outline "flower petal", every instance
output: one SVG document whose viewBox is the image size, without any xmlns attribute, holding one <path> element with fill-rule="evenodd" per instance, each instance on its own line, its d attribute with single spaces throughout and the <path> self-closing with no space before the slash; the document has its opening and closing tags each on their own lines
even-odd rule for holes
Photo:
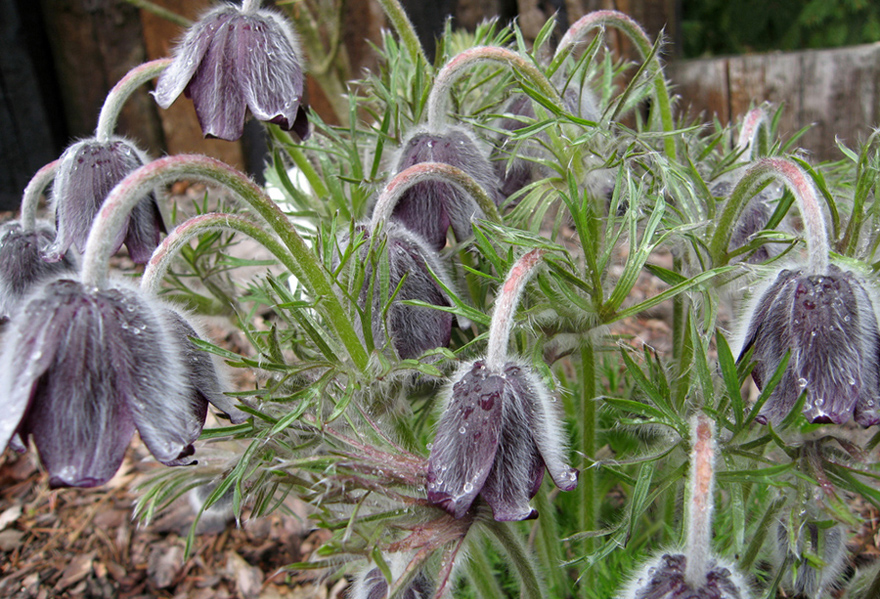
<svg viewBox="0 0 880 599">
<path fill-rule="evenodd" d="M 185 89 L 196 72 L 200 67 L 209 47 L 213 43 L 217 30 L 241 11 L 236 6 L 223 5 L 209 12 L 192 26 L 188 29 L 182 43 L 177 46 L 174 52 L 174 60 L 159 77 L 154 95 L 156 102 L 163 108 L 167 109 Z"/>
<path fill-rule="evenodd" d="M 75 267 L 72 261 L 65 255 L 60 262 L 48 262 L 42 259 L 43 254 L 55 239 L 54 229 L 46 223 L 39 223 L 35 231 L 23 232 L 20 224 L 17 220 L 3 224 L 0 228 L 0 315 L 8 315 L 12 313 L 16 305 L 35 285 L 39 281 L 68 272 L 73 272 Z"/>
<path fill-rule="evenodd" d="M 261 121 L 271 122 L 288 131 L 294 128 L 300 113 L 299 107 L 304 87 L 304 78 L 302 68 L 302 55 L 289 22 L 276 13 L 265 9 L 241 16 L 232 40 L 232 48 L 235 53 L 236 79 L 246 102 L 254 117 Z"/>
<path fill-rule="evenodd" d="M 153 252 L 159 245 L 162 231 L 164 231 L 164 222 L 154 197 L 150 196 L 137 203 L 130 213 L 129 224 L 124 241 L 129 253 L 130 258 L 137 264 L 146 264 L 150 259 Z"/>
<path fill-rule="evenodd" d="M 238 139 L 242 136 L 247 107 L 245 100 L 239 92 L 239 84 L 236 79 L 237 71 L 235 61 L 235 30 L 241 23 L 241 14 L 222 20 L 213 32 L 213 38 L 198 68 L 186 88 L 186 94 L 191 97 L 200 125 L 205 136 L 233 141 Z"/>
<path fill-rule="evenodd" d="M 477 361 L 447 390 L 450 395 L 441 418 L 428 462 L 428 500 L 441 506 L 456 518 L 464 516 L 484 484 L 495 461 L 501 435 L 504 386 L 503 378 L 489 372 L 483 363 Z"/>
<path fill-rule="evenodd" d="M 543 383 L 530 367 L 509 363 L 505 367 L 505 376 L 514 393 L 520 398 L 519 402 L 529 417 L 528 430 L 556 486 L 565 491 L 570 491 L 576 488 L 578 483 L 578 471 L 568 465 L 566 439 L 562 426 L 559 411 L 554 398 L 548 391 Z"/>
</svg>

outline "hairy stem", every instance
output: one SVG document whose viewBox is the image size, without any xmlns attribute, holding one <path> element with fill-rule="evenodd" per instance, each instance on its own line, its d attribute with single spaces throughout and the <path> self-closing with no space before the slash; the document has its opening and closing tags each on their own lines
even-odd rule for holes
<svg viewBox="0 0 880 599">
<path fill-rule="evenodd" d="M 192 21 L 149 0 L 124 0 L 128 3 L 138 8 L 145 10 L 181 27 L 186 28 L 192 25 Z"/>
<path fill-rule="evenodd" d="M 367 366 L 368 357 L 346 312 L 335 293 L 320 262 L 277 205 L 255 184 L 244 174 L 216 159 L 193 155 L 180 155 L 160 159 L 141 167 L 130 174 L 111 191 L 95 219 L 86 244 L 82 275 L 84 283 L 100 288 L 106 285 L 109 259 L 113 249 L 113 243 L 135 204 L 154 188 L 183 178 L 217 183 L 228 188 L 251 207 L 274 231 L 299 265 L 299 270 L 312 296 L 327 309 L 325 314 L 358 369 L 363 370 Z"/>
<path fill-rule="evenodd" d="M 743 120 L 742 126 L 737 141 L 737 150 L 744 151 L 750 148 L 754 157 L 754 152 L 757 148 L 757 136 L 766 125 L 767 115 L 763 108 L 759 107 L 751 110 L 747 113 Z"/>
<path fill-rule="evenodd" d="M 500 370 L 507 361 L 507 349 L 515 312 L 526 284 L 531 277 L 545 252 L 541 249 L 533 249 L 521 257 L 511 268 L 499 294 L 496 298 L 490 326 L 486 364 L 489 369 Z"/>
<path fill-rule="evenodd" d="M 711 551 L 711 526 L 713 507 L 715 442 L 713 424 L 707 416 L 700 411 L 691 421 L 692 437 L 692 448 L 690 464 L 691 470 L 688 483 L 688 524 L 686 532 L 685 552 L 686 558 L 685 579 L 692 588 L 698 588 L 705 585 Z"/>
<path fill-rule="evenodd" d="M 557 56 L 570 51 L 572 46 L 581 41 L 593 30 L 610 25 L 622 31 L 634 45 L 644 60 L 652 54 L 653 45 L 646 33 L 638 23 L 624 13 L 612 10 L 599 10 L 587 14 L 572 25 L 564 35 L 556 51 Z M 664 132 L 671 133 L 674 129 L 674 124 L 668 87 L 659 57 L 655 55 L 651 67 L 653 74 L 656 106 Z M 668 158 L 676 159 L 675 140 L 667 134 L 664 138 L 664 151 Z"/>
<path fill-rule="evenodd" d="M 370 223 L 370 229 L 373 234 L 379 225 L 387 221 L 390 217 L 400 197 L 413 186 L 426 181 L 438 181 L 452 185 L 458 190 L 473 197 L 483 214 L 474 214 L 475 218 L 481 218 L 485 215 L 494 222 L 500 223 L 501 219 L 494 202 L 485 190 L 470 176 L 459 168 L 444 163 L 426 162 L 414 165 L 406 169 L 394 177 L 381 192 L 374 208 Z"/>
<path fill-rule="evenodd" d="M 40 199 L 49 183 L 54 179 L 60 160 L 55 160 L 43 166 L 37 172 L 31 179 L 24 190 L 20 210 L 21 227 L 23 232 L 31 232 L 35 229 L 36 223 L 36 215 Z"/>
<path fill-rule="evenodd" d="M 241 10 L 246 13 L 253 12 L 257 10 L 261 7 L 262 0 L 242 0 L 242 5 Z"/>
<path fill-rule="evenodd" d="M 543 595 L 540 583 L 533 563 L 525 549 L 522 542 L 517 536 L 508 523 L 488 520 L 480 521 L 506 552 L 514 569 L 518 573 L 521 584 L 521 599 L 540 599 Z"/>
<path fill-rule="evenodd" d="M 428 128 L 433 131 L 441 131 L 447 119 L 452 87 L 459 77 L 470 68 L 485 63 L 497 63 L 513 70 L 523 76 L 555 105 L 562 106 L 563 102 L 556 89 L 539 68 L 529 61 L 513 51 L 501 47 L 479 46 L 460 52 L 442 68 L 436 78 L 428 99 Z"/>
<path fill-rule="evenodd" d="M 811 274 L 823 274 L 827 270 L 830 250 L 825 221 L 815 187 L 807 175 L 800 167 L 790 160 L 781 158 L 764 158 L 754 164 L 748 170 L 734 189 L 720 218 L 717 222 L 715 231 L 709 245 L 710 254 L 715 264 L 720 265 L 725 259 L 731 233 L 738 218 L 750 198 L 770 179 L 777 179 L 783 182 L 793 194 L 804 225 L 808 257 L 808 268 Z"/>
<path fill-rule="evenodd" d="M 422 62 L 426 66 L 430 65 L 413 26 L 406 13 L 400 4 L 398 0 L 378 0 L 380 5 L 406 48 L 410 54 L 414 63 Z"/>
<path fill-rule="evenodd" d="M 99 117 L 95 135 L 96 139 L 102 143 L 107 143 L 115 130 L 119 115 L 125 102 L 140 86 L 161 74 L 173 60 L 169 58 L 164 58 L 142 64 L 129 71 L 109 92 L 102 107 Z"/>
<path fill-rule="evenodd" d="M 596 407 L 596 363 L 593 339 L 588 336 L 582 341 L 580 352 L 581 364 L 580 374 L 581 400 L 581 451 L 584 459 L 592 462 L 596 453 L 596 422 L 597 418 Z M 597 528 L 597 518 L 598 508 L 596 490 L 595 470 L 591 463 L 585 464 L 580 473 L 579 488 L 581 496 L 579 518 L 579 529 L 583 532 L 594 532 Z M 591 567 L 585 574 L 580 586 L 582 596 L 592 588 L 591 580 L 595 572 Z M 589 536 L 584 538 L 581 550 L 584 557 L 592 553 L 594 548 L 594 539 Z"/>
<path fill-rule="evenodd" d="M 272 254 L 289 270 L 300 279 L 299 266 L 290 253 L 275 237 L 252 222 L 240 216 L 220 213 L 207 213 L 192 218 L 178 225 L 163 241 L 153 253 L 145 269 L 141 282 L 141 288 L 152 294 L 158 294 L 161 283 L 174 257 L 192 238 L 208 231 L 227 230 L 242 233 L 257 241 Z"/>
</svg>

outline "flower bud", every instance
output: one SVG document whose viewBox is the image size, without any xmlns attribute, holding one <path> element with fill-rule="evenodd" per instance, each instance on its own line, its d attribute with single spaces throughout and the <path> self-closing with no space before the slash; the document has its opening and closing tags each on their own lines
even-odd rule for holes
<svg viewBox="0 0 880 599">
<path fill-rule="evenodd" d="M 439 250 L 445 246 L 447 232 L 450 226 L 459 242 L 472 236 L 471 219 L 475 213 L 483 213 L 471 196 L 458 190 L 446 183 L 435 181 L 425 181 L 414 186 L 401 196 L 394 209 L 393 218 L 423 238 L 432 249 Z M 438 162 L 457 167 L 472 177 L 498 203 L 503 198 L 498 194 L 499 184 L 492 166 L 479 148 L 476 140 L 464 128 L 451 126 L 443 133 L 417 131 L 404 142 L 396 171 L 400 173 L 413 165 L 425 162 Z"/>
<path fill-rule="evenodd" d="M 776 537 L 778 558 L 783 561 L 787 556 L 794 567 L 788 569 L 789 573 L 785 582 L 786 587 L 792 589 L 797 596 L 802 596 L 806 599 L 819 599 L 826 596 L 835 586 L 846 563 L 846 540 L 843 528 L 837 524 L 824 529 L 814 522 L 808 522 L 799 528 L 793 540 L 788 528 L 782 523 L 778 524 Z M 821 566 L 804 556 L 808 553 L 819 558 L 823 562 Z"/>
<path fill-rule="evenodd" d="M 129 174 L 149 161 L 148 157 L 132 143 L 122 138 L 113 138 L 105 143 L 90 138 L 71 145 L 62 155 L 56 176 L 52 195 L 58 230 L 56 243 L 51 250 L 51 259 L 58 260 L 72 246 L 83 252 L 94 218 L 111 190 Z M 128 226 L 122 229 L 114 244 L 115 252 L 125 243 L 134 262 L 146 263 L 157 246 L 164 226 L 154 195 L 150 194 L 136 205 L 128 219 Z"/>
<path fill-rule="evenodd" d="M 619 599 L 748 599 L 750 595 L 747 584 L 732 568 L 714 559 L 709 561 L 704 584 L 696 588 L 692 587 L 686 580 L 686 556 L 681 554 L 664 554 L 645 565 L 632 581 L 619 595 Z"/>
</svg>

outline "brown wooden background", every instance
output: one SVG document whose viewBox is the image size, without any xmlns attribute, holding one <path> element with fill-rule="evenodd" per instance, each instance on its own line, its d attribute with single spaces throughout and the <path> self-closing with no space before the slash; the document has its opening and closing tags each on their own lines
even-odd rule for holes
<svg viewBox="0 0 880 599">
<path fill-rule="evenodd" d="M 105 93 L 128 69 L 145 60 L 167 55 L 182 28 L 122 0 L 5 0 L 0 3 L 0 209 L 15 209 L 26 180 L 43 164 L 55 158 L 70 140 L 92 134 Z M 834 144 L 836 136 L 853 146 L 877 124 L 880 95 L 880 45 L 833 50 L 682 61 L 674 61 L 681 0 L 410 0 L 402 0 L 427 46 L 442 26 L 445 14 L 453 14 L 458 26 L 473 27 L 483 18 L 497 16 L 504 21 L 516 16 L 526 35 L 533 37 L 551 14 L 557 13 L 562 26 L 594 9 L 615 8 L 634 16 L 655 37 L 662 29 L 671 42 L 666 49 L 669 75 L 681 100 L 679 106 L 709 116 L 716 113 L 723 123 L 745 112 L 751 104 L 767 101 L 787 106 L 782 123 L 783 132 L 791 133 L 808 123 L 816 124 L 801 142 L 818 160 L 839 157 Z M 159 110 L 145 89 L 127 105 L 118 128 L 156 156 L 166 153 L 203 152 L 258 174 L 261 166 L 260 127 L 252 128 L 242 144 L 202 139 L 190 102 L 178 101 L 168 111 Z M 375 0 L 347 0 L 343 24 L 347 68 L 355 75 L 372 63 L 365 37 L 375 41 L 386 24 Z M 159 4 L 192 19 L 210 4 L 209 0 L 154 0 Z M 314 109 L 331 119 L 326 99 L 314 90 L 309 100 Z M 626 44 L 618 39 L 618 49 L 627 52 Z"/>
</svg>

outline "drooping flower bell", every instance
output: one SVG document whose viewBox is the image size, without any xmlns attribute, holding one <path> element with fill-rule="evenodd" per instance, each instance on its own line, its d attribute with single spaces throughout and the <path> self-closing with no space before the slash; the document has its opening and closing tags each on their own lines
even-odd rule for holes
<svg viewBox="0 0 880 599">
<path fill-rule="evenodd" d="M 688 485 L 688 497 L 686 535 L 684 546 L 681 553 L 664 553 L 648 561 L 616 597 L 620 599 L 748 599 L 751 595 L 747 584 L 734 566 L 715 556 L 711 549 L 714 481 L 715 433 L 713 424 L 704 414 L 699 413 L 691 420 L 692 438 L 692 447 Z"/>
<path fill-rule="evenodd" d="M 149 162 L 149 158 L 129 140 L 114 136 L 104 142 L 91 138 L 80 141 L 70 146 L 61 157 L 56 176 L 52 195 L 58 232 L 56 243 L 50 251 L 50 259 L 59 259 L 72 245 L 82 252 L 95 216 L 113 187 L 137 168 Z M 133 261 L 146 264 L 159 241 L 164 225 L 154 194 L 150 193 L 139 201 L 128 217 L 126 226 L 119 231 L 114 242 L 114 252 L 125 244 Z"/>
<path fill-rule="evenodd" d="M 742 354 L 754 347 L 752 358 L 755 364 L 752 375 L 758 387 L 763 388 L 786 354 L 790 352 L 788 365 L 780 381 L 757 417 L 758 422 L 777 424 L 789 414 L 803 391 L 807 393 L 803 411 L 809 422 L 844 423 L 854 416 L 857 423 L 865 427 L 880 423 L 880 362 L 880 333 L 871 298 L 857 275 L 831 264 L 823 275 L 811 275 L 803 270 L 783 270 L 761 296 L 753 310 L 743 346 Z"/>
<path fill-rule="evenodd" d="M 6 447 L 14 433 L 33 438 L 50 479 L 50 487 L 101 485 L 116 474 L 135 429 L 156 459 L 169 466 L 192 463 L 193 443 L 198 437 L 205 419 L 207 400 L 215 398 L 217 391 L 201 383 L 211 375 L 203 370 L 204 363 L 183 360 L 186 354 L 169 309 L 160 306 L 135 289 L 119 286 L 96 290 L 72 279 L 57 279 L 37 290 L 14 314 L 1 356 L 5 366 L 0 377 L 0 447 Z"/>
<path fill-rule="evenodd" d="M 802 393 L 807 392 L 802 411 L 810 422 L 844 423 L 852 417 L 864 427 L 880 423 L 880 363 L 880 331 L 867 284 L 858 274 L 828 263 L 829 250 L 824 218 L 813 186 L 800 168 L 788 160 L 770 158 L 760 161 L 744 175 L 742 185 L 760 186 L 769 176 L 777 176 L 791 188 L 800 211 L 807 239 L 808 261 L 806 266 L 781 271 L 765 290 L 756 296 L 749 308 L 748 324 L 741 344 L 740 359 L 751 349 L 754 366 L 751 376 L 761 390 L 776 371 L 787 353 L 791 355 L 781 379 L 757 416 L 758 422 L 778 424 L 790 413 Z"/>
<path fill-rule="evenodd" d="M 183 93 L 192 99 L 204 135 L 229 140 L 241 138 L 247 110 L 258 120 L 274 123 L 306 140 L 309 132 L 307 115 L 301 101 L 304 89 L 303 56 L 293 29 L 286 19 L 274 11 L 259 8 L 260 1 L 244 0 L 242 6 L 224 3 L 209 11 L 190 28 L 175 53 L 174 61 L 159 79 L 155 93 L 157 104 L 166 109 Z"/>
<path fill-rule="evenodd" d="M 437 181 L 425 181 L 414 186 L 402 195 L 394 210 L 393 218 L 422 237 L 432 249 L 439 250 L 445 247 L 447 232 L 451 226 L 457 240 L 464 240 L 472 235 L 471 222 L 475 214 L 483 213 L 472 197 L 448 184 Z M 414 132 L 404 141 L 396 169 L 397 174 L 417 164 L 429 162 L 443 163 L 459 168 L 470 176 L 492 197 L 496 204 L 503 198 L 498 193 L 499 183 L 492 166 L 471 134 L 461 127 L 451 126 L 441 133 L 419 130 Z"/>
<path fill-rule="evenodd" d="M 446 269 L 436 254 L 420 237 L 394 221 L 389 221 L 384 225 L 385 250 L 388 260 L 388 288 L 384 294 L 380 281 L 383 277 L 376 277 L 375 271 L 383 265 L 367 265 L 368 271 L 358 300 L 362 307 L 370 304 L 372 317 L 371 330 L 374 342 L 378 348 L 384 339 L 390 340 L 399 357 L 403 359 L 416 358 L 428 350 L 449 345 L 453 320 L 451 313 L 426 307 L 403 304 L 404 300 L 418 300 L 437 306 L 451 306 L 452 302 L 430 273 L 440 277 L 448 287 L 452 285 L 446 274 Z M 357 227 L 365 236 L 364 251 L 369 247 L 369 233 L 365 225 Z M 391 294 L 395 294 L 390 306 L 385 312 L 386 304 L 391 298 Z"/>
<path fill-rule="evenodd" d="M 5 318 L 12 314 L 18 302 L 22 300 L 38 282 L 67 272 L 72 273 L 76 268 L 74 261 L 66 254 L 59 262 L 48 262 L 43 259 L 44 254 L 55 240 L 55 230 L 49 223 L 37 222 L 33 230 L 26 230 L 21 221 L 10 221 L 0 226 L 0 318 Z"/>
<path fill-rule="evenodd" d="M 361 570 L 354 578 L 347 596 L 353 599 L 383 599 L 388 596 L 389 587 L 388 582 L 379 567 L 372 567 Z M 434 596 L 435 585 L 421 569 L 412 579 L 403 590 L 396 595 L 402 599 L 429 599 Z M 393 576 L 399 577 L 403 572 L 403 566 L 407 565 L 407 560 L 392 557 L 390 565 Z"/>
<path fill-rule="evenodd" d="M 534 250 L 522 257 L 513 267 L 496 302 L 489 334 L 489 350 L 486 358 L 465 364 L 444 391 L 443 410 L 428 462 L 428 499 L 457 518 L 464 517 L 479 494 L 491 507 L 496 521 L 515 521 L 534 517 L 538 514 L 529 505 L 529 501 L 538 491 L 546 468 L 557 486 L 564 491 L 577 487 L 577 471 L 568 465 L 563 431 L 555 402 L 540 378 L 526 362 L 507 358 L 507 346 L 514 311 L 526 280 L 540 259 L 542 251 Z"/>
</svg>

